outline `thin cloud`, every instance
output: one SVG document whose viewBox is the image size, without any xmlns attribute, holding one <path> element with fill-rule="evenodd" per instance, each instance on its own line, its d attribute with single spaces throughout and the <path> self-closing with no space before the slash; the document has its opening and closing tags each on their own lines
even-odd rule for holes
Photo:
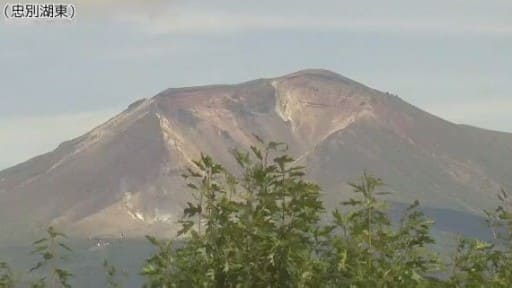
<svg viewBox="0 0 512 288">
<path fill-rule="evenodd" d="M 488 1 L 434 0 L 421 2 L 405 0 L 393 0 L 384 2 L 367 0 L 353 1 L 334 0 L 312 1 L 299 0 L 271 1 L 264 0 L 243 2 L 230 0 L 206 1 L 186 0 L 69 0 L 77 6 L 77 17 L 84 19 L 96 18 L 131 23 L 150 33 L 161 34 L 221 34 L 238 33 L 257 30 L 337 30 L 361 32 L 394 33 L 420 33 L 486 35 L 501 37 L 512 36 L 512 2 L 502 0 Z"/>
<path fill-rule="evenodd" d="M 185 15 L 179 15 L 171 13 L 155 18 L 147 18 L 134 16 L 127 19 L 147 25 L 148 30 L 156 34 L 177 33 L 183 34 L 190 33 L 234 33 L 255 30 L 342 30 L 368 32 L 415 33 L 460 34 L 469 34 L 499 36 L 512 36 L 512 25 L 506 25 L 498 23 L 480 23 L 469 21 L 461 23 L 452 23 L 448 21 L 430 21 L 426 20 L 413 22 L 408 20 L 392 19 L 355 19 L 331 17 L 319 17 L 302 15 L 286 17 L 274 15 L 231 14 L 223 12 L 209 12 L 207 13 L 197 13 Z"/>
<path fill-rule="evenodd" d="M 136 23 L 149 32 L 160 34 L 197 34 L 220 33 L 236 33 L 257 30 L 346 30 L 360 32 L 461 34 L 469 34 L 499 36 L 512 36 L 512 21 L 507 11 L 512 12 L 512 4 L 503 2 L 497 2 L 483 6 L 473 3 L 462 5 L 456 1 L 449 3 L 442 1 L 432 1 L 427 4 L 412 4 L 408 1 L 395 1 L 379 3 L 364 1 L 358 3 L 343 1 L 298 2 L 284 1 L 272 6 L 264 4 L 260 5 L 248 1 L 244 7 L 234 5 L 230 2 L 222 1 L 197 5 L 197 0 L 186 3 L 179 1 L 173 5 L 161 6 L 158 13 L 129 13 L 122 15 L 121 20 Z"/>
</svg>

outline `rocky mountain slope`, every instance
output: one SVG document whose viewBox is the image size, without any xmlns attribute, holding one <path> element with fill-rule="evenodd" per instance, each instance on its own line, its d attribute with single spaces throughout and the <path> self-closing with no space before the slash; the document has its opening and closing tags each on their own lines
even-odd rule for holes
<svg viewBox="0 0 512 288">
<path fill-rule="evenodd" d="M 7 241 L 29 236 L 49 223 L 60 225 L 67 231 L 84 237 L 155 234 L 162 235 L 174 233 L 175 222 L 181 216 L 183 204 L 191 197 L 180 175 L 202 151 L 233 170 L 236 166 L 229 152 L 229 148 L 246 148 L 257 143 L 253 133 L 264 139 L 287 142 L 290 147 L 290 154 L 308 167 L 308 176 L 322 185 L 328 207 L 348 194 L 347 181 L 355 179 L 365 169 L 383 178 L 392 194 L 389 198 L 399 205 L 416 199 L 434 211 L 452 211 L 437 219 L 443 223 L 452 221 L 449 215 L 477 215 L 482 209 L 494 207 L 497 190 L 502 186 L 512 191 L 512 135 L 450 123 L 412 106 L 395 96 L 372 89 L 335 73 L 323 70 L 306 70 L 273 79 L 261 79 L 239 84 L 169 89 L 151 98 L 135 102 L 120 114 L 85 135 L 61 144 L 55 150 L 0 172 L 0 239 Z"/>
</svg>

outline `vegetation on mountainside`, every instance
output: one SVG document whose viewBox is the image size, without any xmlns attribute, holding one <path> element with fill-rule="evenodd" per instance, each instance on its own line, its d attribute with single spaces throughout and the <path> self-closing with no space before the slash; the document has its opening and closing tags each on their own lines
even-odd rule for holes
<svg viewBox="0 0 512 288">
<path fill-rule="evenodd" d="M 417 201 L 408 207 L 398 223 L 391 223 L 385 202 L 380 198 L 386 194 L 381 180 L 365 172 L 357 182 L 350 184 L 355 194 L 327 216 L 320 198 L 321 187 L 304 179 L 304 167 L 294 166 L 294 160 L 286 154 L 287 146 L 276 142 L 261 143 L 260 147 L 253 147 L 247 152 L 233 151 L 241 170 L 235 175 L 204 154 L 184 176 L 196 199 L 185 208 L 177 240 L 161 240 L 148 236 L 156 251 L 140 270 L 145 279 L 145 287 L 408 287 L 512 287 L 512 215 L 507 196 L 503 191 L 499 196 L 503 205 L 488 214 L 488 223 L 495 236 L 492 243 L 471 239 L 460 239 L 450 263 L 444 263 L 431 250 L 434 240 L 431 235 L 431 228 L 435 224 L 422 213 Z M 49 278 L 42 278 L 32 287 L 68 287 L 71 274 L 59 266 L 59 248 L 70 248 L 60 241 L 61 234 L 50 228 L 47 237 L 35 242 L 35 250 L 43 259 L 33 268 L 40 269 L 45 268 Z M 0 267 L 0 287 L 15 287 L 10 267 L 3 263 Z M 114 267 L 105 262 L 108 287 L 121 287 Z"/>
</svg>

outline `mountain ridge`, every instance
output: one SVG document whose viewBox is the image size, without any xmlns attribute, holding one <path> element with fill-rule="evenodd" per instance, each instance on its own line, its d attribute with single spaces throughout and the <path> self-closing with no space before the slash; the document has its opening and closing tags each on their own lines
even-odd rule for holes
<svg viewBox="0 0 512 288">
<path fill-rule="evenodd" d="M 138 236 L 148 233 L 162 234 L 162 227 L 173 226 L 190 196 L 180 176 L 184 168 L 191 165 L 201 152 L 208 154 L 231 170 L 237 167 L 229 152 L 230 148 L 248 149 L 250 145 L 258 145 L 253 133 L 265 139 L 286 142 L 290 147 L 290 154 L 299 158 L 296 162 L 308 166 L 308 177 L 324 187 L 328 207 L 350 194 L 346 183 L 366 169 L 383 178 L 393 189 L 392 201 L 403 203 L 417 199 L 436 209 L 452 209 L 475 214 L 494 205 L 493 196 L 500 186 L 512 188 L 512 134 L 496 132 L 454 124 L 413 106 L 394 95 L 381 92 L 333 72 L 321 69 L 308 69 L 274 78 L 264 78 L 231 85 L 213 85 L 167 89 L 148 99 L 137 100 L 120 113 L 82 136 L 62 143 L 54 150 L 0 172 L 0 219 L 16 219 L 10 223 L 1 223 L 4 235 L 18 235 L 20 225 L 31 232 L 51 223 L 89 237 L 101 234 Z M 166 233 L 172 234 L 175 229 L 167 229 Z"/>
</svg>

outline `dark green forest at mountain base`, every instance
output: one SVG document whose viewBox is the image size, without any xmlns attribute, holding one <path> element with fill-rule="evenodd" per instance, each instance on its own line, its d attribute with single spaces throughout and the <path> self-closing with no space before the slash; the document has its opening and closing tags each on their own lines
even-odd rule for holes
<svg viewBox="0 0 512 288">
<path fill-rule="evenodd" d="M 512 211 L 506 191 L 500 191 L 498 195 L 501 204 L 493 211 L 486 211 L 487 223 L 492 239 L 485 241 L 462 236 L 457 238 L 455 247 L 448 257 L 443 257 L 432 248 L 436 244 L 431 231 L 435 223 L 423 213 L 418 202 L 411 203 L 396 220 L 391 219 L 383 181 L 367 172 L 350 184 L 353 191 L 352 197 L 340 203 L 336 209 L 327 211 L 323 206 L 320 187 L 305 178 L 304 167 L 295 165 L 295 160 L 287 155 L 287 146 L 282 143 L 260 141 L 260 145 L 247 151 L 232 150 L 240 171 L 229 171 L 204 154 L 182 175 L 195 199 L 187 204 L 179 223 L 181 227 L 175 239 L 160 239 L 150 236 L 145 237 L 153 249 L 137 272 L 143 279 L 142 287 L 512 287 Z M 79 276 L 67 264 L 68 256 L 77 253 L 70 238 L 50 226 L 45 236 L 34 241 L 30 253 L 33 264 L 29 270 L 19 273 L 0 258 L 0 287 L 80 287 L 75 281 Z M 126 269 L 99 258 L 104 270 L 93 277 L 102 278 L 103 287 L 124 287 Z"/>
</svg>

